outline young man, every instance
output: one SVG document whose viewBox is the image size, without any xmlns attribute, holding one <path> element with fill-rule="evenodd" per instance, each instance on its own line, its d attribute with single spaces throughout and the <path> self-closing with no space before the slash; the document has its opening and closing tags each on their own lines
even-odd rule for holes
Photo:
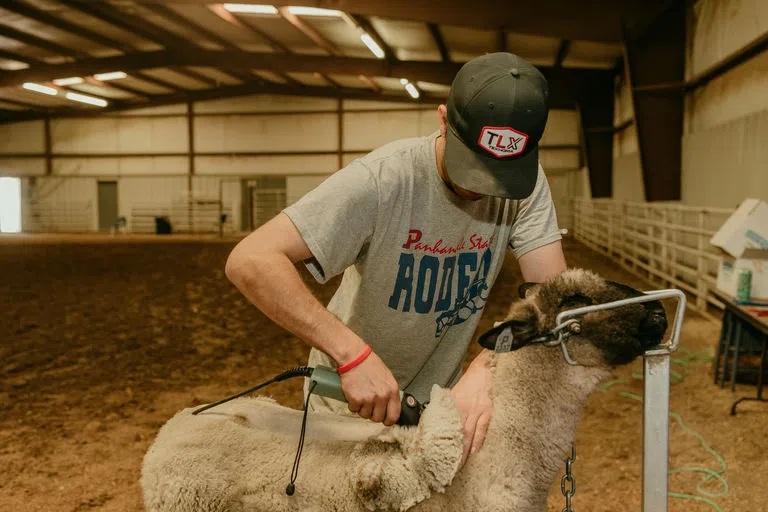
<svg viewBox="0 0 768 512">
<path fill-rule="evenodd" d="M 538 144 L 548 116 L 546 79 L 531 64 L 508 52 L 481 56 L 464 65 L 454 80 L 447 104 L 438 108 L 440 131 L 430 136 L 393 142 L 348 165 L 238 244 L 227 261 L 226 276 L 268 317 L 312 346 L 308 364 L 338 367 L 350 412 L 391 426 L 400 415 L 399 389 L 410 392 L 421 402 L 427 401 L 433 384 L 450 387 L 465 422 L 465 456 L 481 446 L 491 417 L 490 376 L 485 354 L 479 354 L 462 377 L 462 363 L 491 287 L 502 265 L 507 247 L 516 253 L 525 281 L 539 282 L 566 269 L 548 183 L 538 162 Z M 302 261 L 321 284 L 343 272 L 342 282 L 326 310 L 303 284 L 295 265 Z M 312 395 L 311 408 L 345 412 L 343 403 Z"/>
</svg>

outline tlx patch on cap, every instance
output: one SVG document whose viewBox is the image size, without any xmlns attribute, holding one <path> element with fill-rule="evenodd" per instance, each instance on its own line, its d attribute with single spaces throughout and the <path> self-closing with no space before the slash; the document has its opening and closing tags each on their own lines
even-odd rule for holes
<svg viewBox="0 0 768 512">
<path fill-rule="evenodd" d="M 524 151 L 529 138 L 527 134 L 521 132 L 509 127 L 500 127 L 484 126 L 478 140 L 478 145 L 493 155 L 498 158 L 510 157 L 520 154 Z"/>
</svg>

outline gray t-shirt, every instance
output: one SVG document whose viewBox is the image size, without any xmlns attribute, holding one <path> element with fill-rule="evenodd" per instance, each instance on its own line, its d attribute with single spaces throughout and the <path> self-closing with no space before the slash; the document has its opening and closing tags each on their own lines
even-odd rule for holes
<svg viewBox="0 0 768 512">
<path fill-rule="evenodd" d="M 427 401 L 433 383 L 451 388 L 461 376 L 463 360 L 491 288 L 501 268 L 507 247 L 518 256 L 561 238 L 547 180 L 540 166 L 537 185 L 531 197 L 518 201 L 487 196 L 475 201 L 459 199 L 442 181 L 437 172 L 435 152 L 436 133 L 426 137 L 401 140 L 385 145 L 338 171 L 284 212 L 294 223 L 314 257 L 304 263 L 320 284 L 343 272 L 342 281 L 327 308 L 373 348 L 374 352 L 387 364 L 402 389 L 412 394 L 421 402 Z M 346 404 L 333 400 L 312 396 L 312 408 L 346 412 Z M 308 364 L 335 367 L 335 363 L 323 353 L 312 348 Z"/>
</svg>

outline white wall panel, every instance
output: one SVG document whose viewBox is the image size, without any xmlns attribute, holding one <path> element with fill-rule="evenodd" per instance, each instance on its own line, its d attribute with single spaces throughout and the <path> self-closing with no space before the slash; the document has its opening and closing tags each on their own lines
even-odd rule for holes
<svg viewBox="0 0 768 512">
<path fill-rule="evenodd" d="M 768 108 L 768 52 L 764 52 L 693 92 L 689 97 L 688 132 L 694 132 L 709 128 L 753 113 Z"/>
<path fill-rule="evenodd" d="M 564 149 L 560 150 L 544 149 L 539 151 L 539 160 L 545 171 L 551 169 L 578 169 L 580 166 L 580 151 L 577 149 Z"/>
<path fill-rule="evenodd" d="M 317 98 L 286 96 L 263 95 L 199 102 L 194 104 L 194 113 L 218 113 L 251 112 L 298 111 L 336 110 L 338 106 L 338 100 L 330 98 Z"/>
<path fill-rule="evenodd" d="M 736 207 L 744 198 L 752 197 L 768 199 L 768 120 L 768 110 L 764 110 L 717 127 L 686 135 L 683 139 L 682 198 L 685 204 L 693 205 L 723 207 Z"/>
<path fill-rule="evenodd" d="M 693 40 L 687 74 L 689 78 L 716 64 L 768 32 L 768 3 L 764 0 L 699 0 L 695 7 Z"/>
<path fill-rule="evenodd" d="M 0 124 L 0 153 L 44 153 L 44 121 L 30 121 L 20 123 Z"/>
<path fill-rule="evenodd" d="M 183 175 L 188 173 L 189 166 L 187 157 L 124 157 L 120 158 L 53 158 L 53 170 L 55 175 L 85 175 L 116 176 L 136 174 L 176 174 Z"/>
<path fill-rule="evenodd" d="M 337 149 L 338 139 L 338 122 L 335 114 L 318 114 L 306 115 L 295 115 L 265 116 L 247 116 L 229 115 L 197 118 L 195 122 L 195 149 L 199 152 L 279 151 L 333 151 Z"/>
<path fill-rule="evenodd" d="M 286 204 L 290 205 L 294 203 L 304 195 L 312 190 L 325 180 L 329 176 L 325 175 L 318 175 L 316 176 L 290 176 L 286 177 Z"/>
<path fill-rule="evenodd" d="M 613 197 L 617 199 L 635 201 L 645 201 L 644 182 L 643 180 L 639 153 L 635 152 L 618 157 L 613 160 Z"/>
<path fill-rule="evenodd" d="M 439 129 L 439 122 L 435 112 L 427 111 L 377 112 L 345 113 L 343 121 L 343 147 L 345 151 L 362 151 L 371 150 L 398 139 L 423 136 L 427 135 Z"/>
<path fill-rule="evenodd" d="M 2 158 L 0 155 L 0 176 L 40 176 L 45 174 L 46 170 L 45 158 Z"/>
<path fill-rule="evenodd" d="M 157 118 L 110 118 L 64 119 L 52 121 L 53 153 L 155 153 L 184 152 L 188 150 L 186 118 L 180 117 L 159 117 Z"/>
<path fill-rule="evenodd" d="M 550 110 L 545 131 L 540 142 L 542 144 L 556 145 L 573 144 L 579 144 L 579 119 L 577 111 L 573 110 Z"/>
<path fill-rule="evenodd" d="M 72 225 L 77 225 L 76 231 L 88 230 L 92 231 L 96 230 L 98 221 L 97 180 L 92 178 L 72 178 L 42 177 L 36 179 L 36 184 L 33 188 L 27 185 L 26 192 L 23 196 L 24 205 L 22 209 L 24 213 L 23 230 L 40 230 L 40 225 L 51 231 L 69 231 Z M 34 211 L 40 212 L 41 217 L 36 217 Z"/>
<path fill-rule="evenodd" d="M 338 157 L 334 155 L 288 155 L 284 156 L 253 156 L 243 157 L 221 156 L 196 157 L 196 174 L 201 175 L 232 175 L 241 176 L 264 175 L 309 174 L 329 174 L 338 170 Z"/>
</svg>

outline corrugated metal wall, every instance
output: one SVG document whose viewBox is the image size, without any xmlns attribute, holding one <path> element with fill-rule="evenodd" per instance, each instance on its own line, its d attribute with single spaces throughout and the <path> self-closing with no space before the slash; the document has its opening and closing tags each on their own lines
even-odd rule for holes
<svg viewBox="0 0 768 512">
<path fill-rule="evenodd" d="M 248 223 L 250 188 L 259 176 L 285 177 L 284 201 L 289 205 L 341 167 L 381 145 L 400 138 L 422 136 L 438 130 L 438 120 L 435 106 L 345 100 L 341 106 L 344 112 L 339 123 L 339 101 L 334 99 L 269 96 L 250 97 L 202 102 L 193 105 L 194 160 L 192 169 L 188 155 L 190 148 L 187 105 L 178 105 L 129 111 L 103 117 L 52 120 L 50 174 L 46 174 L 44 123 L 38 121 L 0 126 L 0 175 L 28 177 L 24 181 L 24 230 L 29 231 L 89 231 L 98 229 L 98 181 L 116 181 L 118 215 L 126 219 L 128 230 L 152 231 L 155 216 L 170 216 L 185 229 L 211 229 L 221 192 L 228 219 L 227 230 L 238 230 Z M 557 207 L 564 212 L 571 197 L 581 194 L 583 179 L 579 141 L 579 125 L 576 111 L 553 111 L 541 144 L 559 147 L 540 151 L 542 164 L 549 173 Z"/>
<path fill-rule="evenodd" d="M 682 144 L 682 203 L 696 206 L 733 207 L 747 197 L 768 198 L 768 149 L 763 141 L 768 140 L 768 52 L 764 52 L 688 94 L 686 101 L 685 126 Z M 689 80 L 723 61 L 768 33 L 768 3 L 764 0 L 699 0 L 691 12 L 691 34 L 685 75 Z M 637 149 L 637 138 L 634 125 L 616 134 L 614 144 L 614 198 L 644 201 L 642 174 Z M 616 126 L 632 116 L 631 92 L 628 81 L 624 80 L 616 96 Z"/>
</svg>

